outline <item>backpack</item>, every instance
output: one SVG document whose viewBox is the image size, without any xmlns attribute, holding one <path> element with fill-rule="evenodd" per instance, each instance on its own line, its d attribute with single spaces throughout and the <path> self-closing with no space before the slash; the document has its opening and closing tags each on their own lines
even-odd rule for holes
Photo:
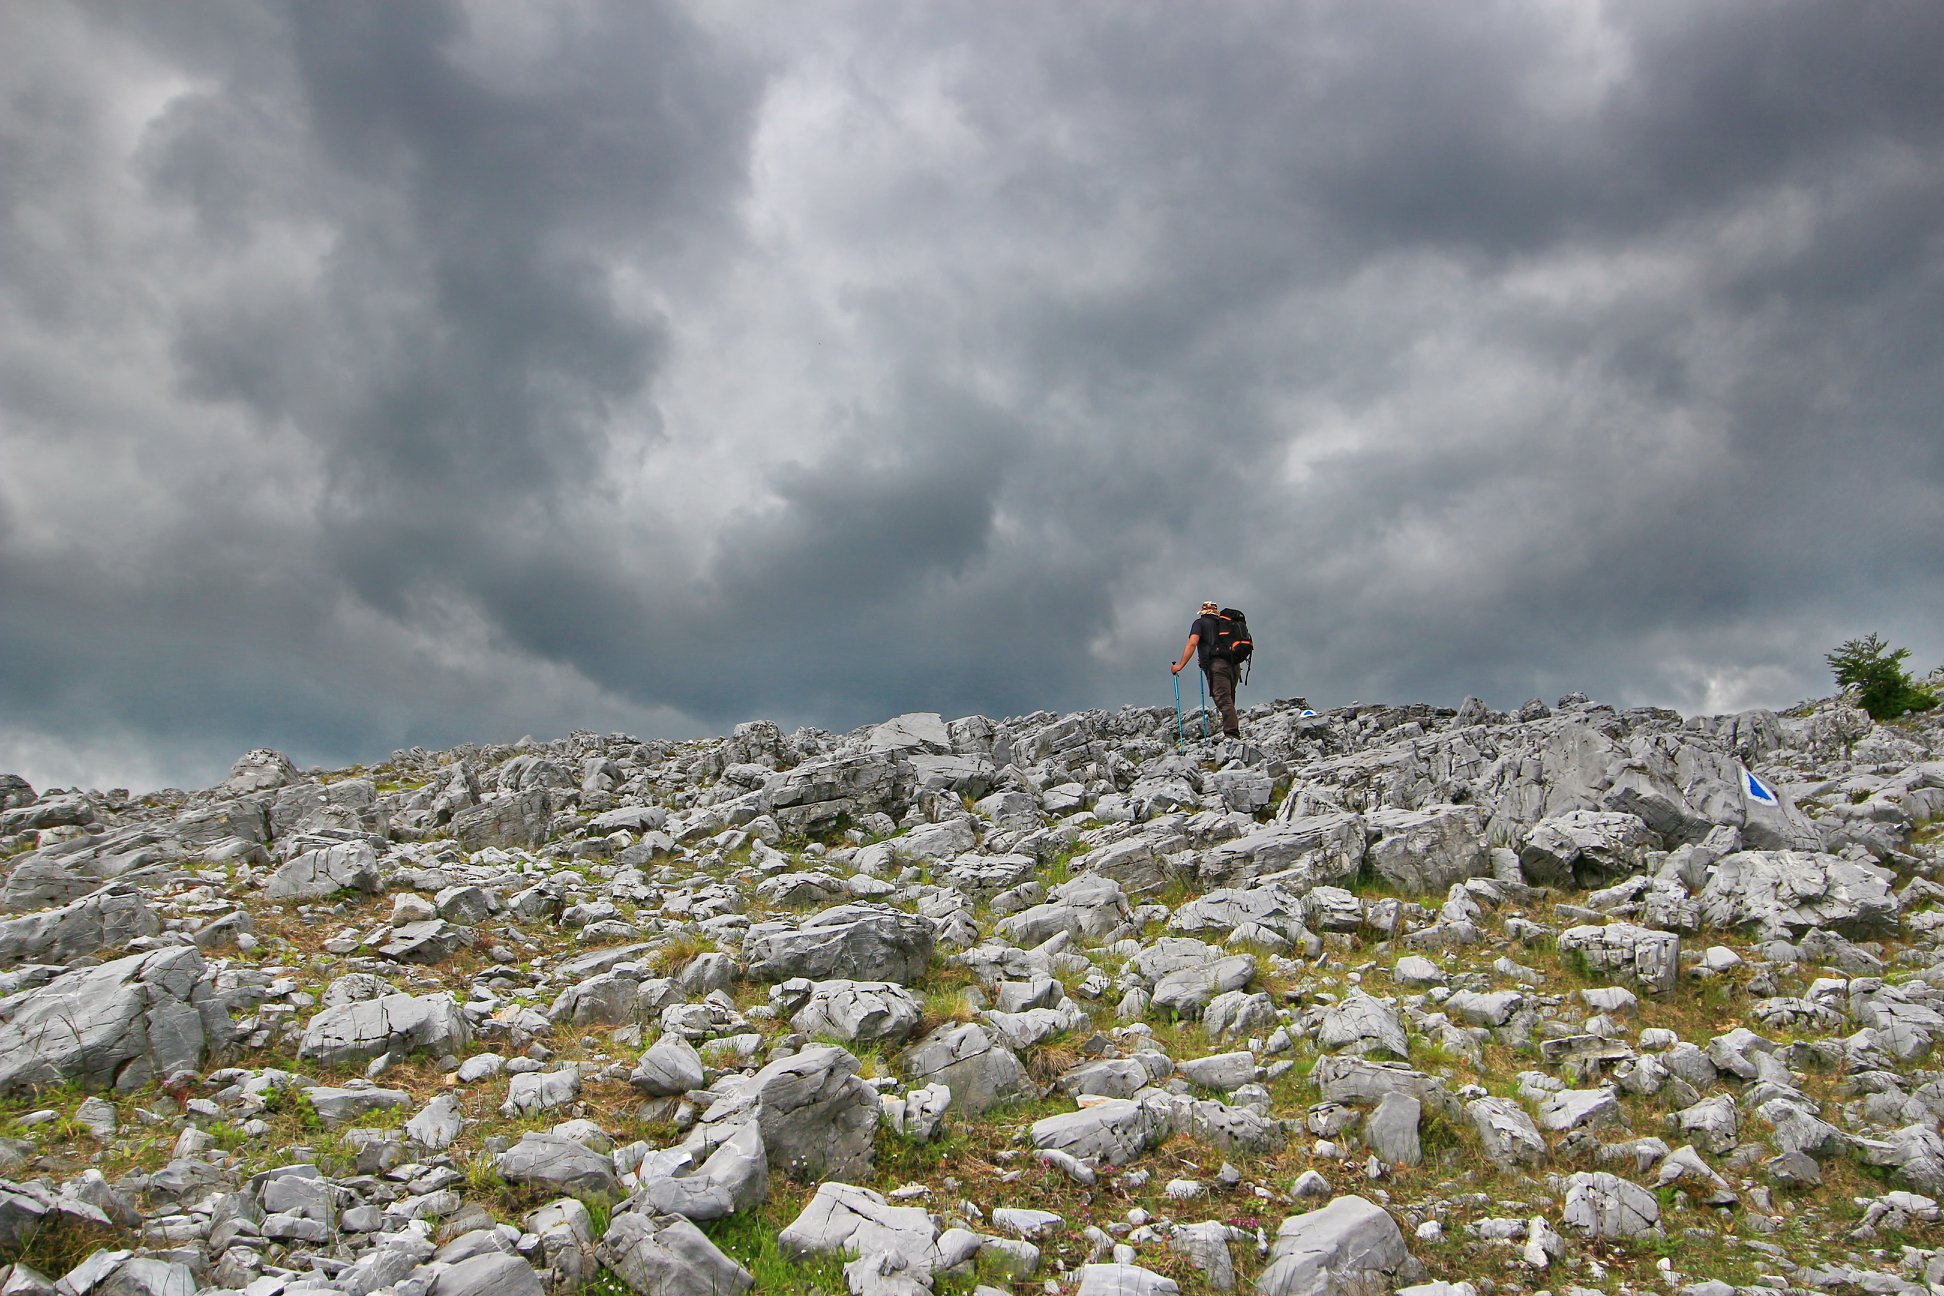
<svg viewBox="0 0 1944 1296">
<path fill-rule="evenodd" d="M 1239 668 L 1244 666 L 1252 659 L 1253 641 L 1244 613 L 1234 608 L 1223 608 L 1216 619 L 1217 623 L 1211 651 L 1212 657 L 1230 661 Z"/>
</svg>

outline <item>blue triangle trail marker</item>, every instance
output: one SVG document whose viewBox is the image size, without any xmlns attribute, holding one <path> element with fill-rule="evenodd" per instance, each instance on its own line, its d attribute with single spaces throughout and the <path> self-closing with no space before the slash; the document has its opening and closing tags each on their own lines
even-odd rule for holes
<svg viewBox="0 0 1944 1296">
<path fill-rule="evenodd" d="M 1771 806 L 1779 806 L 1779 798 L 1773 789 L 1743 766 L 1741 772 L 1743 776 L 1744 790 L 1749 798 L 1761 804 Z"/>
</svg>

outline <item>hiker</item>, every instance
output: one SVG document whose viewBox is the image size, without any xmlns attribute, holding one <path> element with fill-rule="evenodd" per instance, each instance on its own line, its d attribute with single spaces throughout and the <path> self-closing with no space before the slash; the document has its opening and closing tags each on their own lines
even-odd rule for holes
<svg viewBox="0 0 1944 1296">
<path fill-rule="evenodd" d="M 1240 737 L 1241 731 L 1235 703 L 1238 663 L 1227 656 L 1219 655 L 1214 651 L 1224 625 L 1224 618 L 1219 604 L 1211 601 L 1202 603 L 1200 614 L 1193 623 L 1180 660 L 1170 668 L 1177 676 L 1193 655 L 1198 655 L 1200 667 L 1207 678 L 1209 692 L 1220 714 L 1224 734 L 1229 737 Z"/>
</svg>

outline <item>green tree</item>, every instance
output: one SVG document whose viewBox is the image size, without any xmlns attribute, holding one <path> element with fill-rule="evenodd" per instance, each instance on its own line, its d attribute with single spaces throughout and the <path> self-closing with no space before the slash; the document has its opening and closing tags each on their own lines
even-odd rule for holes
<svg viewBox="0 0 1944 1296">
<path fill-rule="evenodd" d="M 1857 689 L 1861 706 L 1877 721 L 1892 719 L 1907 712 L 1928 710 L 1938 705 L 1938 698 L 1915 682 L 1901 664 L 1911 655 L 1908 648 L 1891 649 L 1876 633 L 1860 639 L 1851 639 L 1825 657 L 1841 687 Z"/>
</svg>

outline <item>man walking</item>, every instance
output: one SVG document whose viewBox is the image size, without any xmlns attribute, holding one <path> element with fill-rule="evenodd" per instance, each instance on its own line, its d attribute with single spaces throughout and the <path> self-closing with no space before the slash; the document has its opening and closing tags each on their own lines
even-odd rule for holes
<svg viewBox="0 0 1944 1296">
<path fill-rule="evenodd" d="M 1193 655 L 1198 655 L 1199 666 L 1207 677 L 1209 692 L 1220 715 L 1224 734 L 1229 737 L 1240 737 L 1240 724 L 1235 705 L 1236 663 L 1214 652 L 1221 624 L 1220 607 L 1216 602 L 1203 602 L 1200 614 L 1194 622 L 1179 661 L 1171 667 L 1177 676 Z"/>
</svg>

